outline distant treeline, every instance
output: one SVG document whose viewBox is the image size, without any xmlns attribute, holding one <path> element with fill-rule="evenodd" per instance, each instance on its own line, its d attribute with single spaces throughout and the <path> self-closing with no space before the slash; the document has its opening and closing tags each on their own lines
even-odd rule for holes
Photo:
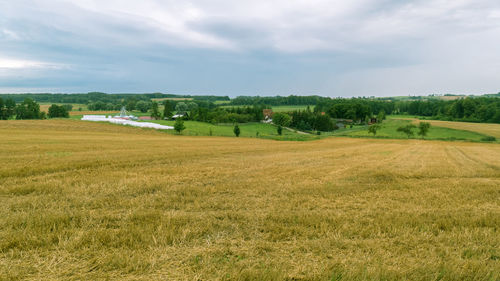
<svg viewBox="0 0 500 281">
<path fill-rule="evenodd" d="M 260 97 L 242 96 L 232 99 L 226 96 L 198 96 L 163 94 L 159 93 L 145 94 L 108 94 L 97 92 L 83 94 L 6 94 L 0 95 L 3 101 L 3 110 L 0 119 L 4 119 L 16 115 L 13 104 L 24 103 L 27 109 L 26 100 L 48 103 L 75 103 L 86 104 L 89 110 L 118 110 L 124 106 L 129 110 L 138 110 L 146 112 L 161 103 L 156 104 L 151 100 L 166 98 L 190 100 L 168 100 L 169 107 L 178 112 L 190 112 L 190 119 L 199 121 L 220 123 L 237 122 L 250 122 L 263 120 L 262 109 L 274 106 L 293 105 L 309 105 L 314 106 L 314 111 L 290 113 L 291 125 L 296 128 L 318 130 L 331 128 L 333 123 L 325 122 L 325 116 L 334 119 L 349 119 L 361 123 L 374 116 L 396 114 L 405 114 L 419 116 L 424 116 L 434 119 L 456 121 L 481 122 L 500 123 L 500 94 L 487 95 L 478 97 L 461 97 L 455 100 L 444 100 L 437 98 L 403 100 L 395 98 L 329 98 L 317 96 L 288 96 Z M 234 105 L 234 108 L 222 108 L 217 106 L 216 101 L 229 101 L 228 105 Z M 21 107 L 18 115 L 24 115 Z"/>
<path fill-rule="evenodd" d="M 155 93 L 137 94 L 108 94 L 100 92 L 89 92 L 91 93 L 79 94 L 52 94 L 48 93 L 44 94 L 0 94 L 0 97 L 5 100 L 10 98 L 17 102 L 21 102 L 28 98 L 40 103 L 67 103 L 88 104 L 98 102 L 116 104 L 123 103 L 129 100 L 141 101 L 150 101 L 151 99 L 170 98 L 176 98 L 181 99 L 181 98 L 197 100 L 210 101 L 214 102 L 217 101 L 228 101 L 231 99 L 227 96 L 213 96 L 207 95 L 197 96 Z"/>
<path fill-rule="evenodd" d="M 468 97 L 453 101 L 432 100 L 424 101 L 402 102 L 396 102 L 395 105 L 396 113 L 404 113 L 412 115 L 425 116 L 431 117 L 435 119 L 455 121 L 500 123 L 500 99 L 496 97 Z"/>
<path fill-rule="evenodd" d="M 270 97 L 250 96 L 241 96 L 231 99 L 230 105 L 267 105 L 271 106 L 294 105 L 315 105 L 321 101 L 331 100 L 329 98 L 317 96 L 296 96 L 292 95 L 287 97 L 279 96 Z"/>
</svg>

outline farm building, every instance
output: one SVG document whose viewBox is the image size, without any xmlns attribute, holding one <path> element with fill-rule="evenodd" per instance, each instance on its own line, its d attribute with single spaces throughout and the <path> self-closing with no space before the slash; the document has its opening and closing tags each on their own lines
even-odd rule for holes
<svg viewBox="0 0 500 281">
<path fill-rule="evenodd" d="M 273 109 L 263 109 L 263 115 L 265 119 L 269 119 L 272 118 L 273 114 L 274 114 L 272 110 Z"/>
<path fill-rule="evenodd" d="M 273 113 L 272 109 L 263 109 L 263 113 L 264 119 L 262 122 L 265 123 L 271 123 L 272 121 L 272 117 L 274 113 Z"/>
<path fill-rule="evenodd" d="M 177 120 L 175 119 L 181 118 L 185 116 L 185 114 L 175 114 L 177 115 L 174 115 L 170 118 L 173 120 Z"/>
</svg>

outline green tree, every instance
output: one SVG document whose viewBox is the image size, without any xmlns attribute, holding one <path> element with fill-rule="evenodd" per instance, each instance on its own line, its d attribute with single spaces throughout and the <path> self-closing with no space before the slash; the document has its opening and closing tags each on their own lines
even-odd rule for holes
<svg viewBox="0 0 500 281">
<path fill-rule="evenodd" d="M 176 108 L 175 108 L 178 114 L 179 113 L 185 112 L 189 110 L 189 108 L 187 104 L 183 102 L 180 102 L 176 104 Z"/>
<path fill-rule="evenodd" d="M 417 128 L 416 127 L 415 125 L 411 124 L 408 125 L 399 127 L 397 130 L 399 132 L 401 132 L 407 135 L 408 139 L 409 138 L 414 135 L 413 129 Z"/>
<path fill-rule="evenodd" d="M 374 124 L 370 126 L 369 125 L 368 132 L 373 134 L 374 136 L 378 133 L 377 132 L 381 127 L 381 126 L 377 124 Z"/>
<path fill-rule="evenodd" d="M 378 113 L 377 118 L 377 122 L 382 123 L 382 121 L 386 119 L 386 114 L 384 110 L 382 110 Z"/>
<path fill-rule="evenodd" d="M 138 101 L 136 105 L 136 108 L 143 113 L 146 113 L 148 111 L 150 106 L 149 103 L 148 103 L 144 101 Z"/>
<path fill-rule="evenodd" d="M 174 128 L 176 132 L 180 134 L 185 129 L 186 129 L 185 125 L 184 124 L 184 120 L 183 122 L 182 118 L 177 118 L 174 124 Z"/>
<path fill-rule="evenodd" d="M 423 139 L 426 136 L 431 126 L 431 124 L 427 122 L 420 122 L 418 128 L 418 135 L 420 135 Z"/>
<path fill-rule="evenodd" d="M 40 119 L 44 116 L 40 113 L 40 107 L 38 103 L 37 103 L 33 100 L 27 97 L 24 101 L 15 108 L 16 115 L 16 119 L 20 120 L 25 119 Z"/>
<path fill-rule="evenodd" d="M 319 114 L 314 117 L 314 129 L 320 131 L 333 131 L 336 127 L 336 125 L 331 118 L 327 115 L 321 115 Z"/>
<path fill-rule="evenodd" d="M 72 111 L 73 107 L 73 105 L 71 104 L 63 104 L 62 107 L 64 107 L 67 112 L 68 112 Z"/>
<path fill-rule="evenodd" d="M 153 102 L 152 104 L 152 108 L 151 117 L 154 119 L 160 119 L 161 117 L 161 115 L 159 111 L 158 104 L 157 102 Z"/>
<path fill-rule="evenodd" d="M 240 133 L 240 129 L 238 125 L 235 125 L 233 131 L 236 137 L 239 137 Z"/>
<path fill-rule="evenodd" d="M 126 110 L 131 111 L 136 109 L 136 106 L 137 102 L 133 99 L 129 99 L 127 102 L 126 106 Z M 104 104 L 103 107 L 105 107 L 105 104 L 104 102 L 98 101 L 103 104 Z M 104 109 L 99 109 L 102 110 Z"/>
<path fill-rule="evenodd" d="M 194 102 L 189 102 L 187 105 L 189 111 L 190 111 L 194 110 L 198 108 L 198 104 Z"/>
<path fill-rule="evenodd" d="M 69 118 L 69 114 L 65 107 L 54 104 L 53 104 L 49 107 L 48 112 L 48 117 L 51 118 Z"/>
<path fill-rule="evenodd" d="M 277 131 L 278 135 L 282 135 L 282 126 L 278 126 L 277 129 Z"/>
<path fill-rule="evenodd" d="M 165 100 L 163 103 L 164 107 L 163 116 L 165 119 L 170 119 L 173 115 L 172 110 L 173 112 L 173 107 L 171 102 L 169 100 Z"/>
<path fill-rule="evenodd" d="M 272 116 L 273 123 L 279 126 L 285 127 L 289 126 L 291 122 L 291 116 L 285 113 L 274 113 L 273 118 Z"/>
<path fill-rule="evenodd" d="M 15 113 L 16 104 L 14 100 L 11 98 L 10 98 L 5 101 L 5 113 L 6 119 L 8 119 L 14 115 Z"/>
</svg>

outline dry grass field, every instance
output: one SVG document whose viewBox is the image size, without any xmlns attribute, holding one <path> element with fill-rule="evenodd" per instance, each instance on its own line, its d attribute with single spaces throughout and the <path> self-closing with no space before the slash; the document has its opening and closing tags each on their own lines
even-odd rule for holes
<svg viewBox="0 0 500 281">
<path fill-rule="evenodd" d="M 247 138 L 199 137 L 176 136 L 149 130 L 71 120 L 44 120 L 40 121 L 5 121 L 0 123 L 0 280 L 500 280 L 500 144 L 430 141 L 333 138 L 307 142 L 285 142 Z"/>
</svg>

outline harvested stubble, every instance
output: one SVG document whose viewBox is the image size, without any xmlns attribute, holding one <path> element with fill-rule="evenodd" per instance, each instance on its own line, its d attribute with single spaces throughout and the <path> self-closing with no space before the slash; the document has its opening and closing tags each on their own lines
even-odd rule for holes
<svg viewBox="0 0 500 281">
<path fill-rule="evenodd" d="M 173 136 L 156 131 L 77 121 L 52 120 L 48 121 L 10 121 L 0 123 L 0 279 L 9 280 L 341 280 L 498 280 L 500 269 L 500 145 L 476 143 L 338 138 L 307 142 L 280 142 L 259 139 Z"/>
</svg>

